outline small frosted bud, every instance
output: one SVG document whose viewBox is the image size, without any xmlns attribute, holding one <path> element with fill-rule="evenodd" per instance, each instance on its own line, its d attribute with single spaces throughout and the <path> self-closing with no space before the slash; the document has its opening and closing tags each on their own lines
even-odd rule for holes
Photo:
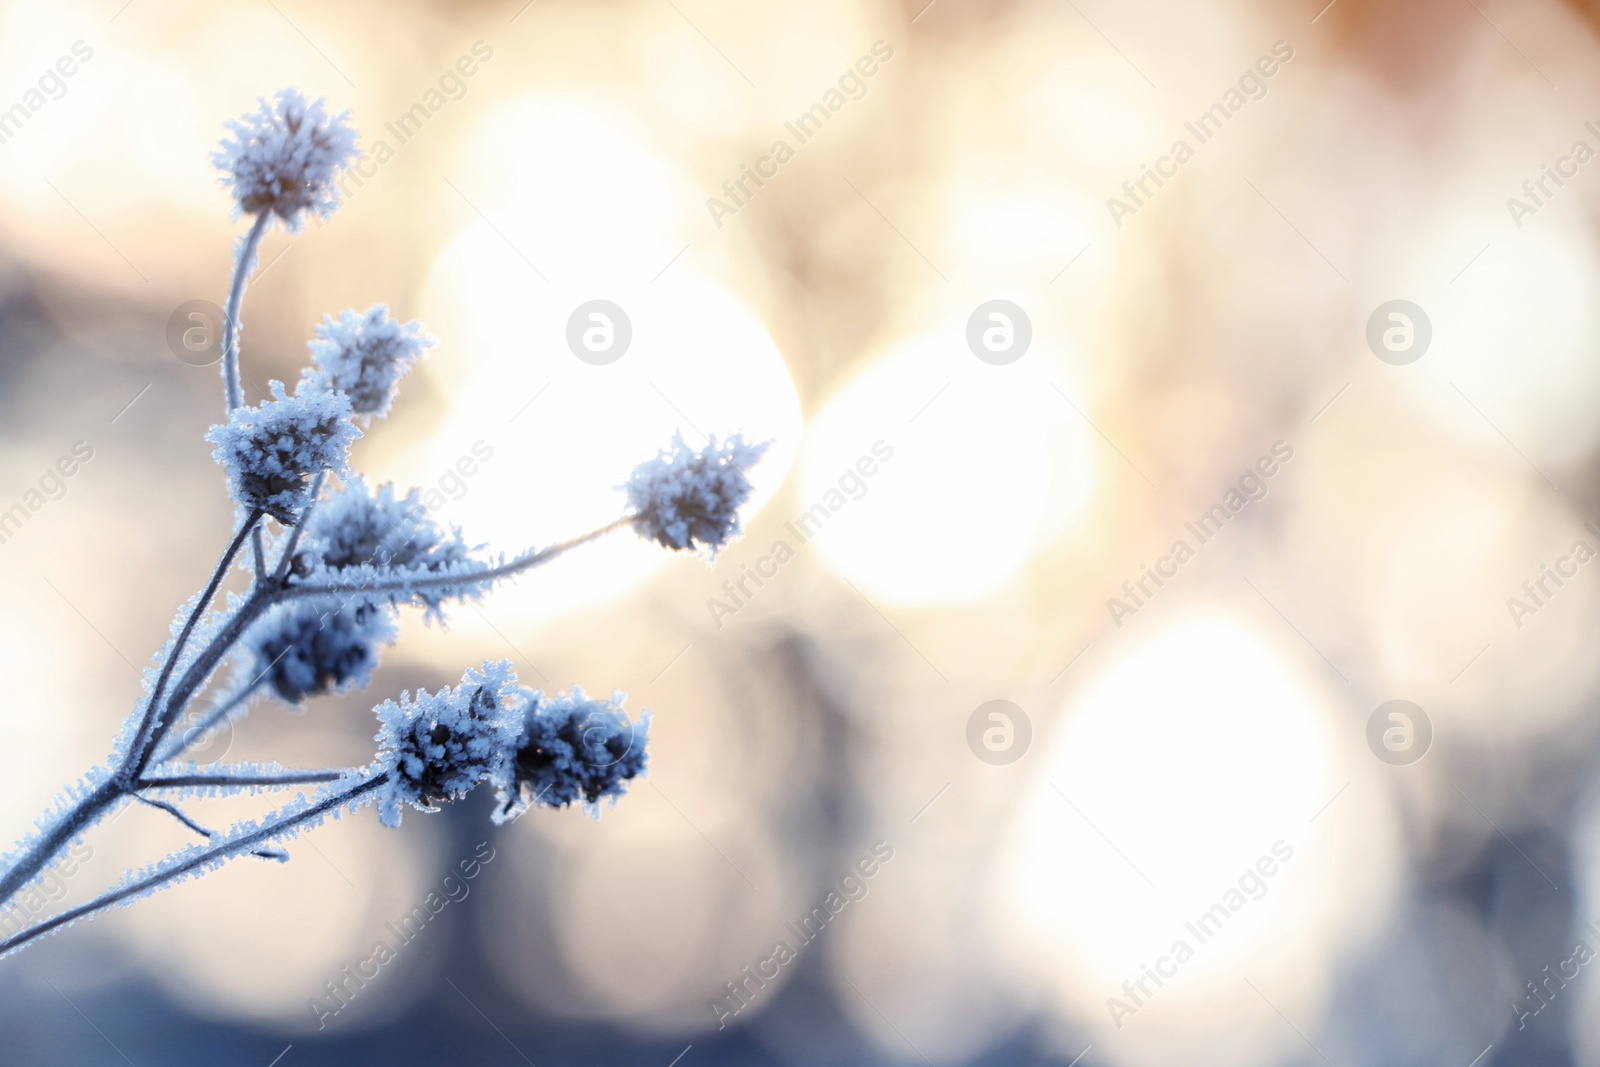
<svg viewBox="0 0 1600 1067">
<path fill-rule="evenodd" d="M 350 444 L 361 435 L 350 419 L 348 398 L 336 392 L 287 397 L 280 382 L 272 382 L 273 398 L 256 407 L 239 407 L 231 410 L 228 423 L 211 427 L 206 439 L 217 445 L 212 456 L 229 471 L 233 498 L 246 508 L 262 510 L 287 525 L 293 525 L 298 511 L 307 503 L 311 476 L 326 470 L 345 475 Z"/>
<path fill-rule="evenodd" d="M 754 490 L 746 472 L 759 460 L 771 442 L 749 445 L 737 434 L 719 446 L 713 436 L 703 450 L 688 449 L 680 433 L 674 437 L 673 446 L 635 468 L 625 486 L 639 535 L 673 549 L 684 550 L 710 549 L 711 554 L 741 532 L 739 511 Z"/>
<path fill-rule="evenodd" d="M 507 660 L 466 671 L 461 685 L 431 695 L 420 690 L 415 698 L 404 692 L 399 702 L 388 700 L 374 709 L 380 720 L 377 768 L 388 776 L 377 797 L 383 824 L 398 827 L 404 804 L 425 811 L 434 811 L 440 802 L 458 800 L 506 761 L 513 749 L 522 722 L 519 713 L 507 705 L 515 690 L 515 677 Z"/>
<path fill-rule="evenodd" d="M 309 343 L 314 365 L 304 371 L 297 391 L 337 391 L 349 395 L 353 413 L 366 419 L 386 416 L 398 382 L 435 342 L 422 332 L 420 322 L 399 323 L 389 317 L 385 305 L 376 305 L 363 314 L 347 309 L 336 319 L 327 315 L 316 329 L 316 339 Z"/>
<path fill-rule="evenodd" d="M 522 731 L 512 759 L 497 772 L 496 781 L 500 804 L 493 817 L 496 823 L 510 822 L 534 804 L 558 808 L 580 801 L 592 807 L 603 797 L 615 798 L 625 793 L 628 781 L 645 771 L 649 713 L 645 713 L 638 724 L 631 723 L 622 709 L 624 694 L 615 691 L 610 701 L 590 699 L 576 686 L 569 695 L 561 692 L 551 699 L 536 691 L 523 713 Z"/>
<path fill-rule="evenodd" d="M 405 569 L 424 566 L 433 571 L 467 558 L 467 549 L 457 529 L 442 527 L 433 521 L 416 488 L 399 498 L 392 483 L 383 484 L 370 491 L 363 477 L 357 475 L 319 504 L 308 524 L 305 543 L 314 548 L 317 563 L 334 571 L 371 564 L 382 568 Z"/>
<path fill-rule="evenodd" d="M 212 156 L 214 164 L 224 173 L 224 184 L 230 187 L 240 212 L 247 215 L 276 214 L 292 232 L 299 229 L 303 213 L 308 210 L 325 219 L 339 204 L 334 179 L 357 158 L 357 134 L 349 122 L 349 111 L 329 117 L 322 98 L 312 102 L 293 89 L 283 89 L 270 101 L 260 99 L 258 109 L 226 124 L 231 135 Z"/>
<path fill-rule="evenodd" d="M 246 641 L 253 658 L 252 678 L 264 678 L 282 699 L 293 704 L 313 696 L 365 687 L 378 661 L 381 647 L 394 641 L 397 635 L 394 610 L 385 604 L 364 601 L 345 604 L 335 610 L 309 603 L 290 603 L 274 609 L 250 631 Z"/>
<path fill-rule="evenodd" d="M 445 599 L 460 595 L 471 586 L 465 575 L 487 566 L 472 560 L 458 528 L 436 524 L 414 488 L 401 498 L 389 482 L 372 491 L 358 475 L 318 504 L 311 514 L 302 542 L 305 547 L 307 571 L 318 568 L 334 572 L 344 579 L 353 574 L 359 579 L 365 568 L 433 574 L 448 570 L 464 574 L 462 588 L 447 587 L 388 594 L 390 602 L 398 604 L 412 599 L 436 613 Z"/>
</svg>

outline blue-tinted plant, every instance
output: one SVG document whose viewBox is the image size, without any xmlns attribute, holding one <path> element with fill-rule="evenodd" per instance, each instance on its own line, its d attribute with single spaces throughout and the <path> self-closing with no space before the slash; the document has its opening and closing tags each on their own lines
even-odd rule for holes
<svg viewBox="0 0 1600 1067">
<path fill-rule="evenodd" d="M 203 840 L 134 872 L 97 897 L 0 940 L 0 955 L 72 922 L 247 855 L 286 860 L 281 843 L 326 818 L 376 801 L 383 823 L 396 827 L 406 807 L 431 812 L 487 781 L 498 789 L 497 824 L 513 819 L 532 806 L 562 807 L 616 799 L 645 767 L 648 714 L 636 725 L 622 710 L 622 693 L 600 702 L 575 689 L 550 697 L 519 685 L 507 661 L 467 670 L 458 686 L 381 703 L 375 759 L 362 767 L 292 771 L 274 764 L 200 764 L 183 757 L 223 721 L 242 717 L 264 692 L 292 706 L 316 695 L 365 687 L 384 647 L 396 638 L 398 611 L 415 606 L 437 622 L 450 602 L 477 599 L 501 582 L 625 526 L 671 549 L 714 552 L 739 532 L 739 510 L 752 494 L 747 472 L 765 448 L 735 438 L 695 451 L 676 438 L 668 450 L 638 466 L 626 483 L 627 508 L 615 522 L 557 544 L 490 559 L 473 556 L 458 531 L 433 522 L 414 490 L 404 496 L 348 473 L 348 451 L 364 427 L 387 413 L 400 380 L 433 343 L 416 323 L 398 324 L 382 306 L 323 319 L 311 344 L 312 361 L 291 395 L 275 381 L 271 397 L 253 408 L 242 404 L 238 315 L 262 236 L 274 217 L 297 233 L 307 212 L 326 217 L 338 204 L 333 179 L 356 158 L 356 136 L 347 119 L 289 89 L 238 122 L 214 158 L 250 228 L 238 245 L 225 315 L 222 371 L 228 417 L 208 433 L 236 504 L 237 526 L 205 588 L 180 610 L 107 761 L 65 792 L 29 836 L 0 861 L 0 910 L 42 878 L 53 860 L 98 822 L 132 802 L 170 813 Z M 314 785 L 265 817 L 210 831 L 179 807 L 186 801 Z M 251 576 L 247 591 L 216 603 L 220 585 L 238 567 Z"/>
</svg>

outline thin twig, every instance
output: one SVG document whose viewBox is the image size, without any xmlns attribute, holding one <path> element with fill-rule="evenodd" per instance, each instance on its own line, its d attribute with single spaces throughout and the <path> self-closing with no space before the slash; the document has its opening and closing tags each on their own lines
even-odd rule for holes
<svg viewBox="0 0 1600 1067">
<path fill-rule="evenodd" d="M 55 855 L 105 811 L 125 795 L 126 791 L 115 779 L 107 779 L 64 815 L 0 877 L 0 907 L 8 904 L 20 889 L 31 881 Z"/>
<path fill-rule="evenodd" d="M 227 406 L 229 412 L 242 404 L 239 363 L 239 332 L 237 324 L 249 270 L 254 262 L 257 250 L 272 213 L 264 211 L 258 215 L 242 246 L 236 260 L 223 322 L 223 369 Z"/>
<path fill-rule="evenodd" d="M 256 693 L 264 683 L 265 671 L 261 675 L 213 709 L 198 723 L 184 730 L 182 734 L 174 735 L 171 744 L 154 755 L 154 763 L 167 762 L 193 745 L 226 717 L 237 707 Z"/>
<path fill-rule="evenodd" d="M 259 523 L 252 532 L 252 550 L 254 581 L 258 586 L 266 581 L 265 558 L 262 529 Z"/>
<path fill-rule="evenodd" d="M 149 745 L 155 742 L 163 731 L 161 701 L 168 681 L 197 623 L 207 609 L 223 578 L 231 566 L 247 534 L 257 527 L 263 513 L 259 508 L 251 512 L 230 543 L 176 639 L 147 702 L 145 713 L 126 758 L 116 777 L 125 782 L 130 768 L 142 769 Z"/>
<path fill-rule="evenodd" d="M 213 831 L 209 830 L 195 822 L 174 805 L 168 802 L 149 798 L 134 792 L 134 798 L 143 803 L 164 811 L 176 818 L 188 828 L 198 834 L 208 839 L 212 837 Z"/>
<path fill-rule="evenodd" d="M 182 714 L 187 702 L 221 662 L 248 626 L 254 623 L 265 610 L 277 601 L 274 592 L 269 590 L 252 594 L 238 609 L 225 627 L 196 659 L 174 687 L 163 714 L 157 721 L 149 743 L 140 759 L 134 763 L 133 774 L 140 774 L 148 765 L 156 745 L 171 728 Z"/>
<path fill-rule="evenodd" d="M 300 824 L 318 818 L 374 790 L 386 780 L 386 775 L 379 774 L 356 783 L 348 789 L 330 795 L 304 811 L 267 824 L 250 833 L 211 848 L 200 850 L 183 862 L 140 878 L 84 904 L 70 909 L 0 941 L 0 957 L 56 929 L 89 915 L 103 911 L 123 901 L 180 879 L 215 862 L 240 854 L 253 854 L 258 847 Z"/>
<path fill-rule="evenodd" d="M 299 540 L 309 517 L 319 498 L 325 481 L 326 471 L 318 471 L 313 480 L 309 494 L 309 501 L 299 514 L 273 575 L 274 584 L 282 584 L 289 569 Z"/>
<path fill-rule="evenodd" d="M 426 589 L 455 585 L 487 583 L 539 566 L 574 548 L 598 539 L 611 532 L 633 524 L 637 519 L 629 514 L 600 528 L 540 550 L 529 552 L 506 563 L 480 572 L 465 574 L 430 575 L 376 581 L 365 584 L 330 583 L 287 586 L 280 594 L 283 599 L 340 594 L 365 595 Z"/>
<path fill-rule="evenodd" d="M 350 773 L 350 768 L 337 770 L 299 771 L 263 774 L 233 774 L 221 773 L 150 776 L 140 779 L 138 786 L 143 789 L 187 788 L 201 786 L 234 787 L 286 787 L 291 785 L 333 782 Z"/>
</svg>

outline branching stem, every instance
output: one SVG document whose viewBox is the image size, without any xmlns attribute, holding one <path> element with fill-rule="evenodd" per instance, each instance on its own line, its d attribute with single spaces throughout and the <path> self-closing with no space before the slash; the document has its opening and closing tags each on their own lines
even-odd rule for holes
<svg viewBox="0 0 1600 1067">
<path fill-rule="evenodd" d="M 163 731 L 163 720 L 171 718 L 163 714 L 162 701 L 167 684 L 195 627 L 205 612 L 249 532 L 256 529 L 263 512 L 258 509 L 251 512 L 231 541 L 176 639 L 147 701 L 145 713 L 127 757 L 116 776 L 119 781 L 127 782 L 129 768 L 142 769 L 147 756 L 148 746 L 155 742 Z"/>
<path fill-rule="evenodd" d="M 0 957 L 60 927 L 82 918 L 105 910 L 125 900 L 176 881 L 215 862 L 243 854 L 253 854 L 265 844 L 304 822 L 315 820 L 374 790 L 386 780 L 386 775 L 377 774 L 352 784 L 349 788 L 332 793 L 303 811 L 268 823 L 252 832 L 196 852 L 180 863 L 153 872 L 106 893 L 84 904 L 67 910 L 0 941 Z"/>
<path fill-rule="evenodd" d="M 166 745 L 157 751 L 153 761 L 158 763 L 169 761 L 186 750 L 208 733 L 235 709 L 261 689 L 266 672 L 264 670 L 261 675 L 213 709 L 199 722 L 183 730 L 182 734 L 172 735 Z"/>
</svg>

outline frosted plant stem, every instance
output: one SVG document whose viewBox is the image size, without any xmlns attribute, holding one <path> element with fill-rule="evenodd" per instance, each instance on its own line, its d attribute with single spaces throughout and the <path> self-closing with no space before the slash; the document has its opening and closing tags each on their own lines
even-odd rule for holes
<svg viewBox="0 0 1600 1067">
<path fill-rule="evenodd" d="M 174 736 L 153 758 L 154 763 L 166 762 L 187 749 L 223 720 L 235 709 L 256 693 L 264 683 L 265 671 L 263 674 L 241 689 L 211 711 L 198 723 L 184 730 L 182 734 Z"/>
<path fill-rule="evenodd" d="M 260 520 L 258 512 L 240 529 L 175 647 L 148 706 L 140 735 L 116 777 L 108 780 L 77 805 L 0 877 L 0 905 L 4 904 L 64 846 L 100 817 L 105 810 L 131 790 L 149 765 L 155 748 L 177 720 L 187 702 L 248 627 L 273 604 L 293 598 L 323 595 L 370 594 L 489 582 L 537 567 L 567 552 L 634 523 L 636 518 L 630 515 L 582 535 L 518 557 L 502 565 L 469 575 L 436 575 L 360 585 L 334 584 L 280 586 L 275 584 L 256 590 L 181 676 L 162 709 L 158 703 L 159 690 L 171 672 L 184 642 L 250 529 Z M 0 953 L 4 953 L 7 942 L 0 942 Z"/>
<path fill-rule="evenodd" d="M 149 764 L 154 748 L 182 714 L 187 702 L 216 668 L 244 632 L 276 599 L 274 592 L 269 590 L 254 593 L 241 605 L 223 629 L 197 657 L 174 687 L 163 714 L 156 721 L 148 743 L 135 761 L 129 753 L 132 769 L 130 778 L 138 776 Z"/>
<path fill-rule="evenodd" d="M 107 909 L 123 901 L 164 886 L 215 863 L 242 854 L 250 854 L 274 838 L 302 823 L 318 819 L 378 788 L 387 779 L 386 775 L 378 774 L 357 782 L 343 790 L 332 793 L 307 808 L 292 815 L 269 821 L 258 829 L 213 847 L 200 849 L 183 861 L 153 872 L 126 884 L 82 905 L 69 909 L 12 936 L 0 941 L 0 957 L 58 928 Z"/>
<path fill-rule="evenodd" d="M 254 264 L 258 247 L 272 214 L 264 211 L 257 215 L 236 259 L 223 324 L 223 369 L 227 406 L 230 411 L 242 405 L 242 392 L 239 367 L 239 331 L 237 325 L 248 276 Z"/>
<path fill-rule="evenodd" d="M 297 545 L 312 510 L 319 499 L 326 477 L 326 471 L 319 471 L 314 477 L 309 493 L 309 501 L 300 513 L 275 570 L 273 577 L 275 583 L 281 584 L 290 568 Z"/>
<path fill-rule="evenodd" d="M 259 521 L 260 512 L 253 512 L 233 538 L 167 656 L 145 709 L 138 731 L 118 772 L 99 785 L 59 818 L 54 826 L 21 855 L 11 867 L 0 875 L 0 906 L 7 904 L 61 849 L 96 821 L 103 813 L 131 790 L 130 783 L 144 767 L 141 745 L 154 744 L 162 731 L 159 708 L 161 696 L 189 638 L 236 556 L 248 531 Z M 198 662 L 184 676 L 179 689 L 193 676 Z M 216 642 L 201 657 L 202 663 L 217 649 Z"/>
<path fill-rule="evenodd" d="M 64 815 L 0 877 L 0 907 L 7 905 L 19 890 L 25 885 L 63 848 L 98 819 L 102 813 L 122 797 L 126 791 L 114 780 L 106 780 Z"/>
<path fill-rule="evenodd" d="M 187 828 L 201 836 L 209 839 L 213 832 L 192 820 L 174 805 L 168 802 L 147 797 L 134 793 L 134 798 L 142 803 L 170 814 Z"/>
<path fill-rule="evenodd" d="M 366 595 L 431 589 L 454 586 L 469 586 L 496 581 L 542 565 L 570 550 L 596 540 L 614 531 L 633 524 L 637 519 L 630 514 L 587 533 L 539 550 L 528 552 L 496 567 L 468 574 L 425 575 L 413 578 L 400 578 L 361 584 L 335 583 L 292 585 L 283 589 L 279 595 L 282 600 L 311 596 L 354 594 Z"/>
<path fill-rule="evenodd" d="M 252 551 L 254 579 L 257 585 L 263 584 L 266 580 L 265 561 L 262 530 L 258 524 L 252 532 Z"/>
<path fill-rule="evenodd" d="M 142 779 L 138 784 L 140 788 L 151 789 L 202 787 L 286 787 L 291 785 L 324 783 L 335 781 L 348 774 L 350 769 L 293 771 L 260 774 L 240 773 L 201 773 L 153 776 Z"/>
<path fill-rule="evenodd" d="M 124 783 L 132 777 L 128 773 L 130 766 L 136 772 L 143 767 L 149 748 L 163 731 L 162 698 L 171 675 L 196 625 L 205 612 L 237 554 L 246 535 L 257 527 L 263 513 L 259 509 L 250 513 L 228 546 L 170 650 L 146 705 L 144 716 L 123 765 L 117 772 L 117 780 Z"/>
</svg>

